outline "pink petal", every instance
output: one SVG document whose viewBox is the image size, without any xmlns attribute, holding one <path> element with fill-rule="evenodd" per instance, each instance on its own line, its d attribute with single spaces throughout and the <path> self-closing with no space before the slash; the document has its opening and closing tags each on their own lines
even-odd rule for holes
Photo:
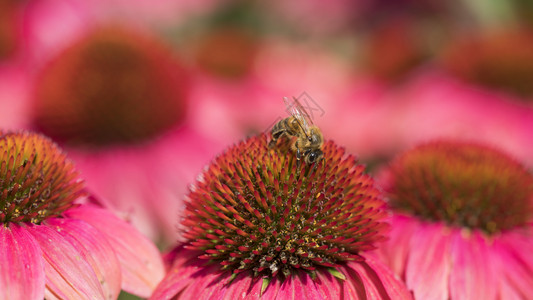
<svg viewBox="0 0 533 300">
<path fill-rule="evenodd" d="M 367 294 L 365 286 L 363 282 L 362 276 L 351 267 L 347 267 L 341 269 L 344 274 L 348 279 L 343 282 L 341 292 L 344 299 L 365 299 Z"/>
<path fill-rule="evenodd" d="M 342 294 L 341 285 L 340 287 L 340 281 L 334 277 L 328 272 L 317 272 L 317 278 L 315 284 L 317 288 L 321 293 L 324 299 L 340 299 Z"/>
<path fill-rule="evenodd" d="M 281 300 L 286 299 L 323 299 L 308 275 L 305 275 L 299 272 L 294 272 L 290 277 L 284 280 L 276 297 L 276 298 Z"/>
<path fill-rule="evenodd" d="M 230 284 L 225 286 L 222 295 L 223 299 L 259 299 L 261 294 L 262 278 L 253 278 L 247 274 L 240 274 L 233 281 L 240 284 Z M 247 287 L 244 291 L 242 287 Z"/>
<path fill-rule="evenodd" d="M 390 239 L 386 241 L 384 246 L 378 245 L 378 249 L 375 251 L 379 258 L 387 264 L 395 274 L 405 278 L 405 272 L 408 254 L 410 253 L 411 241 L 414 230 L 420 226 L 420 223 L 412 217 L 398 215 L 394 215 L 391 219 L 391 230 L 389 234 Z"/>
<path fill-rule="evenodd" d="M 448 299 L 448 280 L 450 269 L 449 244 L 450 234 L 443 225 L 437 224 L 421 223 L 418 231 L 414 231 L 411 239 L 410 252 L 407 260 L 406 273 L 406 281 L 408 288 L 413 290 L 416 299 Z"/>
<path fill-rule="evenodd" d="M 78 1 L 44 1 L 30 1 L 25 9 L 24 26 L 26 44 L 31 45 L 28 49 L 29 51 L 29 58 L 39 63 L 43 63 L 74 40 L 84 31 L 88 28 L 90 21 L 90 15 L 85 3 Z"/>
<path fill-rule="evenodd" d="M 232 276 L 231 272 L 220 273 L 217 265 L 207 267 L 212 270 L 201 272 L 201 279 L 189 278 L 197 282 L 192 282 L 189 289 L 187 289 L 183 292 L 184 298 L 180 297 L 180 299 L 205 299 L 213 300 L 218 299 L 259 299 L 262 280 L 259 278 L 253 278 L 249 272 L 243 272 L 237 275 L 234 279 L 229 282 Z M 196 274 L 200 276 L 200 273 Z"/>
<path fill-rule="evenodd" d="M 393 274 L 391 270 L 389 269 L 379 261 L 374 259 L 371 257 L 366 257 L 365 255 L 366 261 L 361 265 L 365 266 L 365 264 L 369 267 L 365 268 L 369 277 L 373 277 L 375 272 L 375 276 L 379 277 L 379 281 L 382 286 L 386 291 L 387 295 L 392 299 L 410 299 L 414 298 L 401 279 Z M 354 264 L 353 262 L 348 265 Z"/>
<path fill-rule="evenodd" d="M 121 285 L 121 280 L 120 265 L 113 249 L 107 241 L 105 236 L 93 227 L 85 222 L 73 219 L 51 219 L 45 223 L 56 230 L 62 237 L 82 252 L 93 269 L 101 284 L 107 299 L 116 299 L 120 293 Z"/>
<path fill-rule="evenodd" d="M 197 252 L 184 250 L 182 247 L 178 247 L 169 254 L 168 257 L 174 257 L 173 263 L 163 280 L 159 284 L 153 293 L 150 299 L 168 299 L 174 297 L 192 283 L 191 279 L 192 275 L 200 272 L 203 268 L 200 263 L 195 263 L 195 261 L 200 260 L 196 257 L 200 254 Z"/>
<path fill-rule="evenodd" d="M 449 285 L 451 299 L 484 299 L 488 300 L 497 298 L 497 288 L 499 280 L 498 278 L 502 274 L 496 274 L 494 263 L 491 259 L 490 251 L 488 247 L 485 239 L 479 232 L 473 232 L 468 236 L 464 237 L 462 233 L 456 232 L 453 237 L 451 245 L 451 261 L 452 267 Z"/>
<path fill-rule="evenodd" d="M 201 271 L 188 278 L 189 284 L 180 296 L 180 300 L 185 300 L 210 299 L 208 300 L 222 299 L 220 290 L 227 282 L 224 277 L 221 277 L 221 275 L 218 271 L 218 266 L 213 265 L 202 268 Z M 232 283 L 237 285 L 242 286 L 239 283 Z"/>
<path fill-rule="evenodd" d="M 78 248 L 69 242 L 54 230 L 44 225 L 36 225 L 28 228 L 28 230 L 39 244 L 42 250 L 44 259 L 44 269 L 46 276 L 46 298 L 73 299 L 106 299 L 103 292 L 101 285 L 94 271 L 88 262 L 83 249 Z"/>
<path fill-rule="evenodd" d="M 115 251 L 122 268 L 122 289 L 130 293 L 143 297 L 149 297 L 154 289 L 164 276 L 165 271 L 162 259 L 158 250 L 152 242 L 138 232 L 129 224 L 118 218 L 111 213 L 103 209 L 85 205 L 65 212 L 67 216 L 85 221 L 103 233 Z"/>
<path fill-rule="evenodd" d="M 15 224 L 11 224 L 7 227 L 0 225 L 0 299 L 35 299 L 40 300 L 44 298 L 45 276 L 44 268 L 41 250 L 34 238 L 23 228 Z"/>
<path fill-rule="evenodd" d="M 271 280 L 271 281 L 264 292 L 261 298 L 262 299 L 268 300 L 277 299 L 277 295 L 279 294 L 281 286 L 283 282 L 277 278 L 275 278 Z"/>
<path fill-rule="evenodd" d="M 303 288 L 300 283 L 299 285 L 299 280 L 293 276 L 289 276 L 289 278 L 287 278 L 283 281 L 277 294 L 276 299 L 304 299 L 302 292 Z"/>
<path fill-rule="evenodd" d="M 496 239 L 492 248 L 494 260 L 499 262 L 497 271 L 500 281 L 500 297 L 503 299 L 524 299 L 533 294 L 533 258 L 531 254 L 533 253 L 533 241 L 530 236 L 511 235 L 505 234 L 506 236 L 501 239 Z"/>
</svg>

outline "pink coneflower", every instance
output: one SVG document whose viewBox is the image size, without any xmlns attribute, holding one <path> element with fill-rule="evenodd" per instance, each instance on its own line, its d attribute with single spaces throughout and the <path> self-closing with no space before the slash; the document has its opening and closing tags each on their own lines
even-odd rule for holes
<svg viewBox="0 0 533 300">
<path fill-rule="evenodd" d="M 443 67 L 454 75 L 471 83 L 494 89 L 498 89 L 517 94 L 528 99 L 533 98 L 533 88 L 531 84 L 533 77 L 533 30 L 526 25 L 521 28 L 510 28 L 459 36 L 443 52 L 441 62 Z"/>
<path fill-rule="evenodd" d="M 126 223 L 105 210 L 87 202 L 83 182 L 73 164 L 53 142 L 42 135 L 26 132 L 0 132 L 0 254 L 0 299 L 101 299 L 116 299 L 121 289 L 147 298 L 164 273 L 162 261 L 155 246 Z"/>
<path fill-rule="evenodd" d="M 297 162 L 294 156 L 283 143 L 269 150 L 266 134 L 239 143 L 217 157 L 191 189 L 186 199 L 186 207 L 181 224 L 184 240 L 167 258 L 171 265 L 167 275 L 152 295 L 152 299 L 258 299 L 364 299 L 410 299 L 410 295 L 401 282 L 397 280 L 378 262 L 365 256 L 365 252 L 374 248 L 375 243 L 384 238 L 383 234 L 386 224 L 382 222 L 385 215 L 384 204 L 371 178 L 363 173 L 364 169 L 352 155 L 345 155 L 344 150 L 332 142 L 328 142 L 323 146 L 324 160 L 315 166 Z"/>
<path fill-rule="evenodd" d="M 383 183 L 389 199 L 389 204 L 394 213 L 391 224 L 391 238 L 378 251 L 397 274 L 402 277 L 417 299 L 529 299 L 533 293 L 533 260 L 531 255 L 533 248 L 533 177 L 523 166 L 500 151 L 480 144 L 442 140 L 421 145 L 401 155 L 393 161 L 383 177 Z"/>
<path fill-rule="evenodd" d="M 115 27 L 102 27 L 94 30 L 67 49 L 44 69 L 36 86 L 34 115 L 36 127 L 54 139 L 71 144 L 83 144 L 95 147 L 112 143 L 127 143 L 148 138 L 159 132 L 167 130 L 183 119 L 185 108 L 185 103 L 187 81 L 180 67 L 158 43 L 135 32 Z"/>
<path fill-rule="evenodd" d="M 64 145 L 86 180 L 89 189 L 116 210 L 128 215 L 132 223 L 153 239 L 175 240 L 174 220 L 179 208 L 179 203 L 164 199 L 174 199 L 175 194 L 185 193 L 185 182 L 192 180 L 211 154 L 213 146 L 186 125 L 189 84 L 189 77 L 179 62 L 162 43 L 147 35 L 124 27 L 106 26 L 93 29 L 68 48 L 43 68 L 36 84 L 32 108 L 33 126 Z M 168 169 L 173 169 L 173 177 L 167 177 Z"/>
</svg>

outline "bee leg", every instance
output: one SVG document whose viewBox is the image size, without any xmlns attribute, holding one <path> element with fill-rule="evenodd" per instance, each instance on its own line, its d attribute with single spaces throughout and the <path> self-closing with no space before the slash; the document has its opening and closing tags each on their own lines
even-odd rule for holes
<svg viewBox="0 0 533 300">
<path fill-rule="evenodd" d="M 273 139 L 271 139 L 268 145 L 269 150 L 270 149 L 274 148 L 274 147 L 276 144 L 277 140 Z"/>
<path fill-rule="evenodd" d="M 296 152 L 297 164 L 297 168 L 299 171 L 301 164 L 301 153 L 299 147 L 298 149 L 298 145 L 297 141 L 295 145 L 296 147 Z"/>
</svg>

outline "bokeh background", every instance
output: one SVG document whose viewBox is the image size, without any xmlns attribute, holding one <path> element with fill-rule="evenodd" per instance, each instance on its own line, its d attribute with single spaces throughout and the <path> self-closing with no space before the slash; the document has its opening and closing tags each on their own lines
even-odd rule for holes
<svg viewBox="0 0 533 300">
<path fill-rule="evenodd" d="M 533 162 L 533 2 L 527 0 L 460 1 L 360 0 L 307 1 L 133 0 L 0 0 L 0 127 L 4 129 L 27 129 L 40 131 L 57 141 L 78 165 L 93 195 L 132 223 L 165 250 L 179 239 L 178 228 L 183 196 L 206 164 L 225 148 L 250 135 L 266 132 L 277 121 L 288 116 L 282 97 L 297 97 L 309 111 L 326 138 L 334 140 L 367 164 L 369 173 L 377 172 L 395 154 L 420 142 L 444 137 L 480 141 L 504 150 L 531 168 Z"/>
</svg>

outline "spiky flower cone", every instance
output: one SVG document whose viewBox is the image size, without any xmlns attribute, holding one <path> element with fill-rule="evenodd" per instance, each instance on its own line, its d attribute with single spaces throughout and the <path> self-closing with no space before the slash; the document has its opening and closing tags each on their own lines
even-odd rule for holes
<svg viewBox="0 0 533 300">
<path fill-rule="evenodd" d="M 163 265 L 156 248 L 130 226 L 103 209 L 86 203 L 83 182 L 73 164 L 61 149 L 48 138 L 38 134 L 27 132 L 0 132 L 0 299 L 95 299 L 116 299 L 121 288 L 144 297 L 149 295 L 154 286 L 163 275 Z M 136 257 L 133 253 L 142 253 L 143 261 Z"/>
<path fill-rule="evenodd" d="M 2 192 L 0 196 L 0 223 L 7 225 L 11 223 L 27 222 L 35 224 L 39 224 L 47 218 L 59 216 L 66 210 L 74 206 L 73 201 L 83 196 L 82 182 L 71 161 L 67 160 L 66 155 L 52 142 L 44 136 L 28 133 L 11 134 L 4 134 L 0 140 L 0 162 L 0 188 Z"/>
<path fill-rule="evenodd" d="M 397 274 L 402 276 L 417 298 L 425 299 L 527 299 L 533 292 L 533 260 L 530 254 L 533 249 L 533 176 L 522 166 L 504 153 L 484 145 L 454 141 L 437 141 L 421 145 L 401 155 L 393 161 L 383 180 L 393 212 L 391 238 L 379 251 Z"/>
<path fill-rule="evenodd" d="M 151 298 L 156 299 L 179 295 L 178 299 L 220 299 L 235 295 L 246 298 L 274 298 L 295 299 L 300 297 L 347 298 L 354 299 L 365 296 L 375 299 L 391 297 L 397 299 L 410 297 L 403 287 L 378 263 L 365 257 L 365 252 L 374 248 L 375 243 L 383 238 L 385 212 L 382 208 L 384 203 L 371 178 L 363 173 L 364 167 L 356 163 L 356 159 L 332 142 L 328 142 L 323 146 L 324 160 L 316 165 L 298 164 L 294 154 L 284 145 L 269 150 L 266 135 L 251 138 L 232 147 L 215 159 L 192 187 L 186 199 L 186 208 L 181 224 L 185 241 L 171 255 L 174 259 L 172 269 Z"/>
<path fill-rule="evenodd" d="M 519 95 L 529 100 L 533 94 L 533 88 L 531 84 L 533 77 L 533 32 L 529 26 L 523 28 L 510 28 L 493 31 L 476 36 L 469 35 L 453 41 L 443 55 L 442 64 L 444 69 L 448 70 L 455 76 L 473 83 L 490 88 L 499 89 Z"/>
<path fill-rule="evenodd" d="M 124 144 L 137 143 L 159 136 L 183 120 L 188 90 L 188 78 L 169 50 L 156 40 L 132 30 L 120 27 L 108 26 L 94 29 L 64 51 L 48 64 L 41 73 L 36 87 L 33 111 L 35 128 L 58 141 L 89 147 L 101 147 Z"/>
</svg>

